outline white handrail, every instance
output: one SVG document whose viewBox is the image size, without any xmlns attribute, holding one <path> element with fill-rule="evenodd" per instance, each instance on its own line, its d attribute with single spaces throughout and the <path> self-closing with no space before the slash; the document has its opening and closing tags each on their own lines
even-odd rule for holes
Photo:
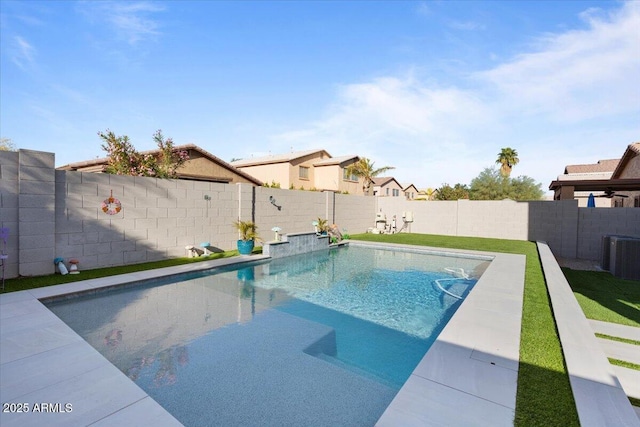
<svg viewBox="0 0 640 427">
<path fill-rule="evenodd" d="M 440 289 L 441 290 L 445 293 L 455 298 L 462 300 L 463 298 L 460 296 L 454 294 L 443 288 L 439 282 L 442 281 L 446 281 L 459 280 L 458 278 L 454 278 L 452 279 L 436 279 L 435 282 Z"/>
</svg>

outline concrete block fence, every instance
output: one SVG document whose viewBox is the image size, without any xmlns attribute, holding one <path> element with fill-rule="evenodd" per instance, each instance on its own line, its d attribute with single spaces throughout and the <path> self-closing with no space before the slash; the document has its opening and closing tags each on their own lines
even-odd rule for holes
<svg viewBox="0 0 640 427">
<path fill-rule="evenodd" d="M 415 233 L 492 238 L 546 242 L 556 256 L 600 261 L 602 236 L 612 234 L 617 234 L 640 237 L 640 208 L 579 208 L 576 200 L 518 202 L 509 200 L 497 201 L 471 201 L 467 200 L 434 202 L 427 202 L 400 200 L 396 198 L 377 198 L 376 211 L 384 214 L 389 222 L 395 214 L 398 228 L 402 227 L 402 216 L 404 212 L 413 211 L 414 222 L 409 225 L 408 229 Z"/>
<path fill-rule="evenodd" d="M 341 194 L 256 187 L 246 184 L 225 184 L 186 180 L 170 180 L 75 172 L 55 171 L 54 154 L 28 150 L 13 152 L 0 151 L 0 226 L 10 228 L 6 277 L 42 275 L 54 273 L 54 257 L 78 258 L 80 270 L 145 262 L 186 255 L 185 246 L 209 243 L 210 247 L 226 250 L 235 248 L 237 233 L 232 224 L 237 219 L 256 221 L 261 238 L 266 241 L 274 240 L 273 227 L 280 227 L 282 234 L 313 232 L 312 222 L 319 217 L 352 234 L 364 232 L 375 225 L 376 213 L 383 212 L 389 220 L 396 214 L 398 228 L 402 227 L 402 212 L 412 211 L 415 219 L 406 230 L 416 233 L 486 237 L 547 242 L 556 255 L 572 258 L 599 259 L 601 237 L 606 234 L 622 234 L 640 237 L 640 209 L 627 208 L 611 209 L 578 208 L 576 201 L 534 202 L 482 201 L 417 202 L 395 197 L 370 197 Z M 102 203 L 112 195 L 121 202 L 122 210 L 112 216 L 102 211 Z"/>
</svg>

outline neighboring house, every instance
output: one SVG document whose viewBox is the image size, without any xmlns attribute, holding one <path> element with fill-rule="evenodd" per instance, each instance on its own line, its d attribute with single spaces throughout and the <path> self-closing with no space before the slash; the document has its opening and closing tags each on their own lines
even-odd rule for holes
<svg viewBox="0 0 640 427">
<path fill-rule="evenodd" d="M 249 183 L 254 185 L 261 186 L 262 182 L 254 177 L 234 167 L 230 164 L 213 155 L 205 150 L 193 144 L 175 146 L 174 149 L 180 151 L 187 151 L 189 158 L 177 171 L 178 179 L 187 179 L 203 181 L 226 183 Z M 60 170 L 101 173 L 104 171 L 108 163 L 109 157 L 73 163 L 56 168 Z M 158 153 L 160 150 L 150 150 L 140 154 L 151 154 Z"/>
<path fill-rule="evenodd" d="M 359 156 L 353 155 L 338 157 L 332 157 L 327 151 L 320 149 L 315 150 L 301 151 L 284 154 L 238 160 L 230 163 L 235 167 L 269 184 L 274 183 L 279 184 L 281 188 L 288 188 L 310 190 L 328 190 L 345 193 L 363 195 L 363 179 L 347 172 L 348 167 L 359 160 Z"/>
<path fill-rule="evenodd" d="M 550 184 L 549 189 L 554 191 L 554 200 L 577 199 L 579 207 L 586 207 L 590 192 L 594 194 L 597 207 L 633 207 L 640 195 L 640 143 L 634 143 L 629 145 L 621 159 L 601 160 L 596 164 L 576 165 L 568 165 L 565 169 L 564 174 Z"/>
<path fill-rule="evenodd" d="M 373 180 L 372 187 L 373 195 L 380 197 L 399 197 L 401 194 L 404 195 L 402 186 L 395 178 L 391 177 L 374 177 Z"/>
<path fill-rule="evenodd" d="M 403 184 L 403 191 L 405 196 L 407 200 L 414 200 L 418 197 L 419 191 L 415 185 L 411 184 Z"/>
<path fill-rule="evenodd" d="M 640 181 L 640 142 L 629 145 L 612 175 L 611 180 L 633 180 Z M 623 189 L 615 192 L 613 196 L 613 201 L 614 207 L 640 207 L 640 184 L 635 186 L 635 190 L 632 185 L 627 189 Z"/>
</svg>

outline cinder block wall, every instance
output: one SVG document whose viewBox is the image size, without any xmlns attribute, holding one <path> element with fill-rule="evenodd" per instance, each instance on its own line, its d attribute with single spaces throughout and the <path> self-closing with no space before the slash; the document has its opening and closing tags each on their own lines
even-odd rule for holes
<svg viewBox="0 0 640 427">
<path fill-rule="evenodd" d="M 259 234 L 264 241 L 274 240 L 275 234 L 271 228 L 281 227 L 281 234 L 306 232 L 315 231 L 311 223 L 319 217 L 325 219 L 327 212 L 327 201 L 332 199 L 332 192 L 322 192 L 256 187 L 255 218 Z M 273 203 L 269 200 L 273 197 Z"/>
<path fill-rule="evenodd" d="M 403 212 L 412 211 L 414 215 L 414 222 L 409 226 L 409 231 L 417 233 L 494 238 L 536 241 L 546 241 L 556 255 L 562 257 L 598 260 L 600 256 L 600 242 L 603 235 L 615 233 L 640 236 L 640 209 L 601 209 L 578 208 L 576 200 L 554 201 L 517 202 L 509 200 L 497 201 L 471 201 L 467 200 L 422 202 L 408 201 L 401 198 L 382 197 L 377 199 L 376 212 L 380 211 L 386 215 L 388 222 L 396 214 L 397 226 L 401 228 Z M 589 211 L 585 214 L 578 215 L 585 210 Z"/>
<path fill-rule="evenodd" d="M 350 234 L 363 233 L 370 227 L 374 225 L 375 215 L 376 198 L 360 195 L 355 195 L 335 194 L 335 219 L 332 218 L 333 214 L 329 212 L 329 217 L 330 221 L 336 224 L 341 232 L 346 232 Z"/>
<path fill-rule="evenodd" d="M 536 241 L 546 241 L 556 256 L 568 258 L 576 258 L 577 256 L 578 200 L 564 200 L 562 201 L 544 201 L 526 202 L 529 208 L 528 217 L 528 236 L 527 240 Z"/>
<path fill-rule="evenodd" d="M 623 235 L 636 237 L 640 237 L 640 208 L 616 208 L 606 209 L 578 208 L 577 248 L 577 258 L 584 259 L 601 260 L 601 244 L 602 236 L 607 235 Z"/>
<path fill-rule="evenodd" d="M 79 259 L 81 268 L 94 268 L 152 261 L 171 257 L 186 256 L 185 246 L 207 243 L 222 250 L 230 248 L 237 238 L 232 223 L 238 216 L 239 186 L 186 180 L 169 180 L 141 177 L 131 177 L 103 174 L 56 171 L 56 256 Z M 122 210 L 112 216 L 102 211 L 102 203 L 112 195 L 121 203 Z"/>
<path fill-rule="evenodd" d="M 5 262 L 5 277 L 14 277 L 18 276 L 18 218 L 19 206 L 18 202 L 19 198 L 19 183 L 18 176 L 19 152 L 0 151 L 0 227 L 7 227 L 11 230 L 7 244 L 7 252 L 9 257 Z"/>
<path fill-rule="evenodd" d="M 352 234 L 364 232 L 374 226 L 377 211 L 384 213 L 390 222 L 395 214 L 398 230 L 402 225 L 402 214 L 410 210 L 415 218 L 406 231 L 431 234 L 488 237 L 523 240 L 545 240 L 557 256 L 599 260 L 602 235 L 608 234 L 640 236 L 640 209 L 608 209 L 578 208 L 575 200 L 550 202 L 477 201 L 419 202 L 392 197 L 371 197 L 320 192 L 254 187 L 248 184 L 223 184 L 183 180 L 169 180 L 74 172 L 54 171 L 54 154 L 23 150 L 16 152 L 0 152 L 0 226 L 11 228 L 6 276 L 51 274 L 54 270 L 53 259 L 59 257 L 80 259 L 80 269 L 130 264 L 186 255 L 185 246 L 206 242 L 222 250 L 234 249 L 238 236 L 233 224 L 236 219 L 255 220 L 264 241 L 273 241 L 272 227 L 279 226 L 282 233 L 299 233 L 313 231 L 312 222 L 320 216 Z M 121 202 L 123 211 L 109 216 L 101 210 L 102 202 L 111 195 Z"/>
<path fill-rule="evenodd" d="M 457 208 L 458 204 L 456 201 L 426 202 L 407 201 L 403 198 L 397 197 L 375 197 L 376 202 L 375 207 L 375 213 L 382 213 L 390 224 L 395 214 L 396 218 L 396 225 L 399 230 L 403 225 L 402 214 L 409 211 L 413 212 L 414 222 L 408 225 L 407 230 L 412 233 L 450 235 L 453 236 L 457 235 Z M 368 227 L 375 227 L 375 216 L 369 220 Z"/>
</svg>

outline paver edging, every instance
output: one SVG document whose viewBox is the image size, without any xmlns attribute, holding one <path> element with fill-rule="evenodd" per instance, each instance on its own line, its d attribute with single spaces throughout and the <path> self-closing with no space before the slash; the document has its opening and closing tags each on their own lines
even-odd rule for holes
<svg viewBox="0 0 640 427">
<path fill-rule="evenodd" d="M 640 426 L 640 421 L 636 415 L 613 369 L 608 361 L 553 254 L 545 242 L 537 242 L 537 246 L 562 348 L 579 419 L 582 426 Z"/>
</svg>

